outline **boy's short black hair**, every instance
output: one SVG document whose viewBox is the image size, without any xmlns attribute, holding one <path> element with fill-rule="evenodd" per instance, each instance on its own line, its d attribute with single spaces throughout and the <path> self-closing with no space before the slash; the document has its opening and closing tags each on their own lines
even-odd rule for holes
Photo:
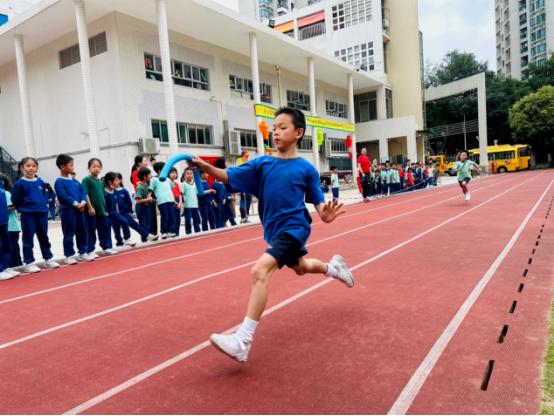
<svg viewBox="0 0 554 416">
<path fill-rule="evenodd" d="M 468 159 L 470 155 L 468 150 L 466 149 L 464 149 L 460 151 L 458 155 L 458 160 L 459 160 L 462 153 L 465 153 Z"/>
<path fill-rule="evenodd" d="M 331 166 L 330 169 L 332 171 L 338 168 L 335 166 Z"/>
<path fill-rule="evenodd" d="M 71 156 L 64 154 L 60 154 L 56 159 L 56 165 L 60 170 L 61 168 L 61 167 L 66 165 L 70 162 L 74 160 Z"/>
<path fill-rule="evenodd" d="M 137 175 L 138 179 L 141 181 L 143 181 L 145 177 L 151 174 L 151 172 L 149 168 L 143 167 L 141 168 L 139 168 Z"/>
<path fill-rule="evenodd" d="M 297 145 L 301 142 L 305 134 L 306 130 L 306 119 L 304 113 L 300 110 L 288 107 L 280 107 L 275 114 L 275 118 L 282 114 L 286 114 L 290 116 L 295 127 L 295 129 L 302 129 L 303 131 L 302 137 L 298 140 Z"/>
<path fill-rule="evenodd" d="M 156 162 L 153 166 L 154 171 L 158 174 L 161 172 L 165 165 L 165 163 L 163 162 Z"/>
</svg>

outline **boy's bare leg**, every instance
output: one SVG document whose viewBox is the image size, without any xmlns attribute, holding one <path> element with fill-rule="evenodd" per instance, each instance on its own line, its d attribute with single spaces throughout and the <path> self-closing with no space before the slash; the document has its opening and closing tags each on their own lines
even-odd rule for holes
<svg viewBox="0 0 554 416">
<path fill-rule="evenodd" d="M 327 264 L 317 259 L 312 259 L 314 258 L 308 259 L 302 257 L 299 261 L 299 265 L 292 268 L 298 275 L 303 275 L 307 273 L 324 274 L 326 273 L 328 268 Z"/>
<path fill-rule="evenodd" d="M 278 264 L 274 257 L 266 253 L 264 253 L 251 270 L 252 284 L 246 316 L 255 321 L 259 321 L 267 304 L 269 282 L 271 275 L 278 269 Z"/>
</svg>

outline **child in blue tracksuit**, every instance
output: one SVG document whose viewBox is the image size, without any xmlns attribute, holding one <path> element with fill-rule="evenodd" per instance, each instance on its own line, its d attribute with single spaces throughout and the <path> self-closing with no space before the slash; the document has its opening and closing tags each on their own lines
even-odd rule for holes
<svg viewBox="0 0 554 416">
<path fill-rule="evenodd" d="M 0 173 L 0 188 L 3 184 L 7 204 L 9 220 L 8 221 L 8 231 L 10 242 L 11 253 L 8 262 L 8 268 L 18 267 L 23 265 L 21 258 L 21 252 L 19 244 L 19 237 L 21 232 L 21 228 L 17 218 L 17 214 L 12 202 L 11 197 L 12 185 L 10 179 L 4 174 Z M 18 275 L 20 273 L 10 270 L 14 275 Z"/>
<path fill-rule="evenodd" d="M 38 266 L 34 264 L 35 260 L 33 252 L 34 240 L 35 233 L 38 238 L 42 255 L 45 261 L 44 266 L 51 269 L 59 267 L 59 264 L 52 259 L 51 247 L 48 236 L 48 200 L 45 192 L 44 181 L 37 177 L 38 167 L 38 161 L 30 157 L 26 157 L 19 163 L 24 176 L 17 180 L 13 187 L 12 196 L 12 200 L 14 207 L 21 213 L 21 219 L 23 246 L 23 253 L 25 266 L 24 271 L 28 273 L 34 273 L 42 271 Z"/>
<path fill-rule="evenodd" d="M 56 220 L 56 200 L 57 196 L 55 191 L 54 191 L 49 183 L 45 184 L 46 193 L 48 200 L 48 205 L 50 217 L 50 218 L 54 223 Z"/>
<path fill-rule="evenodd" d="M 211 189 L 210 188 L 208 180 L 207 181 L 208 176 L 204 171 L 201 174 L 202 181 L 202 185 L 204 190 L 204 195 L 198 195 L 199 208 L 202 221 L 202 231 L 208 231 L 208 229 L 216 229 L 216 219 L 214 205 L 214 198 L 215 190 Z"/>
<path fill-rule="evenodd" d="M 2 177 L 0 181 L 0 281 L 12 279 L 14 277 L 20 274 L 20 273 L 9 269 L 9 261 L 11 257 L 11 245 L 9 236 L 8 225 L 9 221 L 8 200 L 7 192 L 4 188 L 4 178 Z"/>
<path fill-rule="evenodd" d="M 214 181 L 213 188 L 216 191 L 214 199 L 215 203 L 214 205 L 216 213 L 216 227 L 221 228 L 225 226 L 228 220 L 232 226 L 236 225 L 235 216 L 231 209 L 230 204 L 230 195 L 227 190 L 224 184 L 218 181 Z"/>
<path fill-rule="evenodd" d="M 54 186 L 60 203 L 60 213 L 63 236 L 63 243 L 65 259 L 65 263 L 69 265 L 77 264 L 78 261 L 89 261 L 94 259 L 87 254 L 88 248 L 88 238 L 84 212 L 86 207 L 86 194 L 81 184 L 74 177 L 74 161 L 72 157 L 61 153 L 56 160 L 56 164 L 60 171 L 60 177 L 56 179 Z M 74 243 L 74 239 L 76 242 L 79 256 L 75 256 Z"/>
<path fill-rule="evenodd" d="M 105 188 L 105 195 L 106 209 L 111 224 L 117 224 L 123 229 L 126 242 L 130 246 L 130 235 L 125 234 L 125 229 L 130 234 L 129 227 L 132 228 L 140 234 L 143 239 L 150 241 L 157 239 L 157 237 L 150 234 L 148 230 L 137 223 L 130 214 L 126 214 L 125 212 L 128 208 L 124 207 L 124 214 L 121 214 L 117 201 L 116 191 L 120 186 L 121 183 L 118 174 L 114 172 L 107 172 L 103 179 Z"/>
</svg>

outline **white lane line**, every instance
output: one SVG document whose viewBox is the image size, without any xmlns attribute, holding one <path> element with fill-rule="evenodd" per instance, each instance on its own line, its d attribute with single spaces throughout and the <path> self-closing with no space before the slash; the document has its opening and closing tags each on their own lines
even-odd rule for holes
<svg viewBox="0 0 554 416">
<path fill-rule="evenodd" d="M 66 284 L 25 294 L 2 300 L 0 300 L 0 305 L 5 304 L 32 297 L 57 291 L 79 285 L 116 276 L 135 271 L 170 262 L 227 248 L 236 245 L 258 240 L 262 240 L 262 237 L 256 237 L 200 251 L 140 265 L 93 277 L 76 281 Z M 364 214 L 380 209 L 390 207 L 394 205 L 404 204 L 405 200 L 394 204 L 389 204 L 355 213 L 343 215 L 341 218 Z M 167 243 L 163 246 L 165 247 L 185 241 L 194 241 L 212 236 L 208 235 L 203 237 L 199 237 L 195 239 L 185 240 L 177 242 Z M 438 195 L 446 192 L 442 191 L 410 200 L 411 201 L 427 198 L 434 195 Z M 493 184 L 477 188 L 474 192 L 491 187 Z M 311 225 L 323 224 L 323 222 L 319 222 Z M 135 253 L 140 250 L 129 251 Z M 442 201 L 445 202 L 455 197 Z M 160 246 L 148 247 L 149 248 L 155 248 Z M 230 232 L 235 231 L 239 230 L 231 230 Z"/>
<path fill-rule="evenodd" d="M 81 413 L 136 385 L 150 377 L 202 350 L 209 346 L 209 341 L 205 341 L 190 349 L 141 373 L 77 406 L 63 413 L 73 415 Z M 437 225 L 369 259 L 354 266 L 349 270 L 354 271 L 386 255 L 403 247 L 408 244 L 453 221 L 495 200 L 508 192 L 521 186 L 530 180 L 527 180 L 506 190 L 499 194 Z M 262 316 L 265 317 L 312 292 L 326 285 L 335 279 L 328 278 L 308 288 L 266 310 Z M 235 329 L 239 325 L 236 325 L 224 332 L 229 332 Z"/>
<path fill-rule="evenodd" d="M 521 223 L 501 252 L 488 269 L 474 288 L 440 336 L 436 341 L 427 355 L 421 363 L 389 410 L 388 414 L 403 415 L 408 411 L 423 385 L 449 343 L 474 304 L 477 300 L 518 239 L 538 207 L 550 189 L 554 181 L 552 180 L 535 204 Z"/>
<path fill-rule="evenodd" d="M 112 313 L 125 309 L 132 306 L 167 294 L 202 281 L 209 279 L 249 266 L 254 265 L 256 261 L 252 261 L 220 271 L 208 274 L 195 279 L 134 300 L 90 315 L 39 331 L 34 333 L 5 343 L 0 345 L 0 350 L 2 350 L 51 333 Z M 364 229 L 402 217 L 407 216 L 419 211 L 428 209 L 434 206 L 439 205 L 459 197 L 455 196 L 448 199 L 391 217 L 355 228 L 332 236 L 315 241 L 306 245 L 308 247 L 312 246 L 356 232 Z M 484 187 L 474 191 L 475 192 L 486 188 Z"/>
</svg>

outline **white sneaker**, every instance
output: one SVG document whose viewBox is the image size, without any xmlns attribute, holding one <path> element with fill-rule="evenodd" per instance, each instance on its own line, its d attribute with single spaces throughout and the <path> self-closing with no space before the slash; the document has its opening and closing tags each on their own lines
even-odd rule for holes
<svg viewBox="0 0 554 416">
<path fill-rule="evenodd" d="M 29 265 L 25 265 L 23 270 L 27 273 L 36 273 L 41 272 L 41 269 L 37 266 L 34 264 L 27 264 Z"/>
<path fill-rule="evenodd" d="M 74 256 L 69 256 L 71 257 L 66 257 L 65 262 L 66 265 L 74 265 L 78 263 L 77 258 Z"/>
<path fill-rule="evenodd" d="M 119 253 L 115 250 L 111 248 L 109 249 L 103 250 L 103 254 L 110 255 L 115 255 Z"/>
<path fill-rule="evenodd" d="M 95 260 L 96 256 L 92 256 L 92 254 L 88 254 L 84 253 L 86 254 L 80 254 L 77 258 L 78 261 L 82 261 L 86 262 Z"/>
<path fill-rule="evenodd" d="M 168 233 L 167 236 L 167 238 L 173 238 L 177 236 L 177 234 L 173 233 Z"/>
<path fill-rule="evenodd" d="M 0 273 L 0 281 L 9 280 L 15 277 L 9 270 L 5 270 L 1 272 Z"/>
<path fill-rule="evenodd" d="M 98 254 L 97 255 L 94 251 L 86 254 L 93 260 L 97 259 L 99 257 Z"/>
<path fill-rule="evenodd" d="M 353 287 L 355 283 L 354 278 L 352 274 L 348 269 L 345 261 L 343 257 L 339 255 L 334 255 L 329 263 L 337 270 L 337 275 L 332 277 L 344 283 L 349 288 Z"/>
<path fill-rule="evenodd" d="M 470 201 L 471 199 L 471 195 L 470 193 L 466 193 L 465 196 L 465 201 Z"/>
<path fill-rule="evenodd" d="M 10 273 L 14 277 L 21 275 L 21 273 L 20 272 L 15 270 L 11 268 L 6 269 L 5 271 Z"/>
<path fill-rule="evenodd" d="M 247 361 L 250 348 L 251 344 L 243 342 L 235 332 L 234 334 L 228 334 L 224 335 L 220 334 L 212 334 L 210 337 L 210 343 L 217 349 L 227 355 L 231 358 L 239 362 L 245 362 Z"/>
<path fill-rule="evenodd" d="M 157 235 L 152 234 L 148 234 L 147 239 L 147 241 L 154 241 L 158 240 L 159 236 Z"/>
<path fill-rule="evenodd" d="M 125 240 L 124 244 L 127 246 L 134 247 L 136 245 L 136 241 L 135 243 L 132 239 L 128 239 L 126 240 Z"/>
<path fill-rule="evenodd" d="M 55 261 L 51 259 L 46 261 L 45 260 L 44 266 L 49 269 L 55 269 L 60 267 L 60 265 Z"/>
<path fill-rule="evenodd" d="M 164 233 L 162 234 L 161 235 L 161 239 L 164 240 L 168 238 L 168 234 Z"/>
</svg>

